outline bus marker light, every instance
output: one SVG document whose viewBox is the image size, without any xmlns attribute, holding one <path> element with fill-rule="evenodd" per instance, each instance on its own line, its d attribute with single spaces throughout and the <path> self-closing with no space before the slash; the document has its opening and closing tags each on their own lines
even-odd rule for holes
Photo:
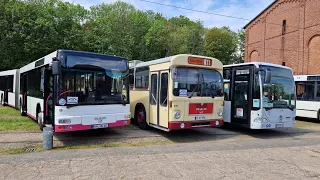
<svg viewBox="0 0 320 180">
<path fill-rule="evenodd" d="M 183 123 L 181 123 L 180 128 L 183 129 L 185 128 L 185 124 Z"/>
</svg>

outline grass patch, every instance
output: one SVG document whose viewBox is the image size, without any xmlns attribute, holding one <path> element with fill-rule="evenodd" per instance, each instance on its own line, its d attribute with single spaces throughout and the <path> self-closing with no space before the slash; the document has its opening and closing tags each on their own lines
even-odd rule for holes
<svg viewBox="0 0 320 180">
<path fill-rule="evenodd" d="M 17 110 L 11 107 L 6 107 L 0 106 L 0 118 L 3 116 L 20 116 L 20 112 Z"/>
<path fill-rule="evenodd" d="M 39 127 L 37 123 L 36 123 L 31 119 L 27 117 L 24 117 L 20 116 L 20 112 L 17 110 L 13 108 L 9 107 L 0 107 L 0 132 L 19 131 L 34 131 L 39 130 Z"/>
<path fill-rule="evenodd" d="M 73 146 L 63 146 L 55 147 L 50 151 L 61 150 L 76 150 L 81 149 L 98 148 L 102 148 L 121 147 L 137 147 L 155 145 L 163 145 L 172 144 L 175 142 L 168 140 L 156 140 L 152 141 L 148 141 L 130 142 L 110 142 L 102 144 L 79 145 Z M 28 145 L 28 147 L 13 149 L 0 149 L 0 155 L 5 155 L 24 154 L 29 152 L 26 152 L 26 149 L 31 148 L 35 148 L 37 149 L 33 152 L 43 152 L 45 151 L 42 146 L 35 146 L 29 147 Z"/>
<path fill-rule="evenodd" d="M 311 127 L 320 126 L 320 123 L 315 122 L 311 121 L 302 121 L 296 120 L 296 125 L 294 126 L 299 127 Z"/>
<path fill-rule="evenodd" d="M 31 119 L 27 117 L 19 118 L 5 119 L 1 119 L 1 116 L 0 118 L 0 132 L 17 131 L 34 131 L 39 130 L 39 127 L 37 123 L 36 123 Z"/>
<path fill-rule="evenodd" d="M 83 145 L 69 146 L 65 146 L 55 147 L 54 150 L 67 150 L 82 149 L 95 148 L 114 147 L 135 147 L 144 146 L 157 145 L 161 145 L 172 144 L 175 142 L 168 140 L 155 140 L 151 141 L 147 141 L 129 142 L 109 142 L 101 144 L 95 144 Z"/>
</svg>

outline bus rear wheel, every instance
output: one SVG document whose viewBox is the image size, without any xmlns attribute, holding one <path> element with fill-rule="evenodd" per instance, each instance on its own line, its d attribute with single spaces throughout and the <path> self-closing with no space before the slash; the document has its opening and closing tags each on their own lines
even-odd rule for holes
<svg viewBox="0 0 320 180">
<path fill-rule="evenodd" d="M 36 119 L 37 117 L 37 122 L 38 122 L 40 130 L 43 131 L 44 126 L 43 123 L 43 114 L 44 113 L 40 112 L 36 114 L 38 115 L 37 116 Z"/>
<path fill-rule="evenodd" d="M 146 121 L 146 116 L 145 109 L 142 107 L 140 107 L 138 111 L 136 113 L 136 119 L 135 117 L 137 125 L 140 129 L 146 130 L 147 128 L 148 130 L 148 125 Z"/>
<path fill-rule="evenodd" d="M 20 102 L 20 114 L 21 116 L 25 116 L 26 115 L 23 109 L 23 105 L 21 101 Z"/>
<path fill-rule="evenodd" d="M 1 96 L 1 105 L 4 106 L 5 106 L 3 94 Z"/>
</svg>

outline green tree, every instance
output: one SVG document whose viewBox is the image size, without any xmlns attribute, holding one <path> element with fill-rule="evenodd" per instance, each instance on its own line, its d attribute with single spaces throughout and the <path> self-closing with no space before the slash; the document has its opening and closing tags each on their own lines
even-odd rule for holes
<svg viewBox="0 0 320 180">
<path fill-rule="evenodd" d="M 205 46 L 204 44 L 205 55 L 213 57 L 219 59 L 224 64 L 230 64 L 232 61 L 234 53 L 236 53 L 237 47 L 237 38 L 236 33 L 231 30 L 227 27 L 218 28 L 214 27 L 208 31 L 205 37 Z"/>
</svg>

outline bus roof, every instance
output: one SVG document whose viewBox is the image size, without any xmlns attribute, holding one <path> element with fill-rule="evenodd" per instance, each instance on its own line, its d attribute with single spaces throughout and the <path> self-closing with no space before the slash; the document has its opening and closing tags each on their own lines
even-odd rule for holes
<svg viewBox="0 0 320 180">
<path fill-rule="evenodd" d="M 212 57 L 201 56 L 197 55 L 187 54 L 178 54 L 178 55 L 167 57 L 159 59 L 149 61 L 145 62 L 142 62 L 135 65 L 137 66 L 134 66 L 134 68 L 147 66 L 159 64 L 163 63 L 170 62 L 175 59 L 178 58 L 186 58 L 186 59 L 191 56 L 193 57 L 197 57 L 202 58 L 211 59 L 216 62 L 219 62 L 222 66 L 222 64 L 219 60 Z M 139 62 L 140 61 L 135 60 L 135 61 Z M 215 63 L 213 64 L 218 64 L 216 63 Z"/>
<path fill-rule="evenodd" d="M 16 75 L 16 74 L 18 70 L 19 69 L 15 69 L 11 70 L 3 71 L 0 72 L 0 76 L 5 76 L 12 75 Z"/>
<path fill-rule="evenodd" d="M 78 54 L 84 54 L 93 56 L 108 57 L 112 58 L 112 60 L 127 60 L 126 58 L 118 56 L 114 56 L 110 55 L 96 53 L 90 52 L 81 51 L 69 50 L 60 49 L 60 50 L 55 51 L 41 58 L 37 59 L 37 60 L 30 63 L 20 68 L 20 73 L 23 73 L 33 69 L 37 67 L 40 67 L 49 64 L 53 61 L 52 58 L 58 56 L 58 53 L 66 53 L 73 54 L 71 53 Z M 41 65 L 36 66 L 36 63 L 40 61 L 44 61 L 39 64 Z"/>
<path fill-rule="evenodd" d="M 320 74 L 315 74 L 313 75 L 294 75 L 294 79 L 295 81 L 319 81 L 320 79 Z M 308 80 L 308 77 L 310 77 L 310 79 Z M 312 78 L 313 77 L 315 78 Z"/>
<path fill-rule="evenodd" d="M 293 70 L 289 67 L 276 64 L 269 63 L 263 62 L 249 62 L 247 63 L 232 64 L 230 65 L 224 65 L 224 69 L 226 67 L 233 67 L 245 65 L 255 65 L 257 67 L 261 65 L 270 66 L 272 66 L 282 68 Z"/>
</svg>

